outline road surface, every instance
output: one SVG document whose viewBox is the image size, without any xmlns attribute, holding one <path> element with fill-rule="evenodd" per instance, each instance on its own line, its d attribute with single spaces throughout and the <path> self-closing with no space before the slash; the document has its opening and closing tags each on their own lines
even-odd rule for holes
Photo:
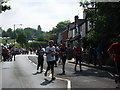
<svg viewBox="0 0 120 90">
<path fill-rule="evenodd" d="M 67 61 L 66 66 L 66 73 L 65 75 L 61 75 L 62 69 L 62 65 L 58 65 L 58 67 L 55 67 L 55 72 L 56 80 L 52 81 L 51 80 L 51 75 L 49 71 L 49 75 L 46 77 L 44 76 L 44 72 L 40 74 L 33 75 L 36 71 L 37 57 L 34 55 L 17 55 L 16 57 L 16 61 L 8 62 L 1 62 L 0 64 L 1 68 L 0 70 L 2 74 L 1 76 L 2 80 L 2 81 L 0 84 L 2 87 L 3 88 L 62 88 L 66 89 L 83 88 L 102 88 L 108 89 L 106 88 L 115 89 L 116 85 L 114 81 L 114 79 L 108 72 L 99 70 L 92 68 L 84 66 L 82 66 L 83 71 L 81 72 L 74 72 L 74 64 L 69 63 L 69 61 Z M 44 71 L 46 68 L 46 59 L 44 62 Z"/>
<path fill-rule="evenodd" d="M 51 77 L 45 77 L 44 74 L 41 74 L 33 75 L 34 72 L 36 72 L 36 66 L 29 61 L 27 57 L 28 56 L 22 55 L 23 56 L 19 55 L 21 56 L 16 56 L 16 61 L 8 62 L 2 62 L 2 88 L 62 88 L 60 87 L 64 88 L 68 87 L 66 86 L 67 81 L 59 80 L 61 79 L 56 79 L 55 81 L 51 81 Z"/>
</svg>

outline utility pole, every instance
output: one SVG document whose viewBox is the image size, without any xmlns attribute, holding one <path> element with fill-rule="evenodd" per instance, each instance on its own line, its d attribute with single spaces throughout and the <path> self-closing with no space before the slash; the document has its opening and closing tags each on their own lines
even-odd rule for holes
<svg viewBox="0 0 120 90">
<path fill-rule="evenodd" d="M 17 25 L 21 25 L 22 27 L 22 24 L 14 24 L 14 47 L 15 45 L 16 40 L 15 31 L 15 26 Z"/>
</svg>

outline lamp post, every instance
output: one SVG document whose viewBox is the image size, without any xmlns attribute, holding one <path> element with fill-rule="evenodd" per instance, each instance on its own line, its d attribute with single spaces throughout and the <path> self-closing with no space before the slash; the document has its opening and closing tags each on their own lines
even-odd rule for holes
<svg viewBox="0 0 120 90">
<path fill-rule="evenodd" d="M 22 24 L 14 24 L 14 47 L 15 45 L 16 38 L 15 35 L 15 26 L 18 25 L 22 26 Z"/>
</svg>

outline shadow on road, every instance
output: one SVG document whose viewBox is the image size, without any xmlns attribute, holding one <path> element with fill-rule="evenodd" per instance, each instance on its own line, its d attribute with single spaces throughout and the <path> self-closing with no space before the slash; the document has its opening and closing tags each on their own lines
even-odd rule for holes
<svg viewBox="0 0 120 90">
<path fill-rule="evenodd" d="M 100 70 L 93 69 L 87 68 L 89 69 L 83 69 L 83 71 L 81 73 L 80 71 L 72 72 L 68 74 L 63 75 L 65 77 L 73 77 L 86 76 L 92 76 L 97 77 L 106 78 L 113 79 L 114 81 L 114 77 L 109 74 L 108 72 Z M 62 76 L 61 74 L 57 74 L 57 76 Z"/>
<path fill-rule="evenodd" d="M 34 72 L 36 73 L 32 73 L 32 75 L 35 75 L 43 73 L 41 72 Z"/>
<path fill-rule="evenodd" d="M 65 73 L 59 73 L 56 75 L 65 75 Z"/>
<path fill-rule="evenodd" d="M 85 70 L 81 71 L 83 72 L 77 71 L 71 74 L 73 75 L 70 75 L 74 77 L 79 76 L 90 76 L 101 77 L 105 78 L 114 79 L 114 77 L 113 77 L 108 73 L 104 71 L 100 71 L 92 69 L 89 69 Z"/>
<path fill-rule="evenodd" d="M 44 85 L 42 86 L 47 85 L 54 82 L 51 80 L 49 80 L 45 78 L 44 81 L 39 85 Z"/>
</svg>

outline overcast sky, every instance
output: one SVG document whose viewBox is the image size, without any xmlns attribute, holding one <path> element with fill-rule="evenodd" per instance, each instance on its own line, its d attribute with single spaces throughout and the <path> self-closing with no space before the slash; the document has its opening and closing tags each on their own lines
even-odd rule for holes
<svg viewBox="0 0 120 90">
<path fill-rule="evenodd" d="M 40 25 L 43 31 L 47 31 L 52 30 L 52 28 L 56 26 L 60 21 L 70 20 L 72 23 L 74 20 L 74 16 L 79 14 L 79 18 L 83 18 L 83 14 L 82 9 L 79 5 L 80 0 L 11 0 L 7 3 L 9 6 L 10 4 L 12 9 L 2 13 L 1 15 L 0 13 L 0 18 L 2 21 L 1 23 L 0 21 L 1 28 L 5 30 L 9 28 L 13 28 L 13 25 L 16 24 L 16 28 L 23 27 L 21 28 L 29 27 L 37 29 L 37 26 Z M 21 26 L 17 24 L 22 24 L 22 26 Z"/>
</svg>

